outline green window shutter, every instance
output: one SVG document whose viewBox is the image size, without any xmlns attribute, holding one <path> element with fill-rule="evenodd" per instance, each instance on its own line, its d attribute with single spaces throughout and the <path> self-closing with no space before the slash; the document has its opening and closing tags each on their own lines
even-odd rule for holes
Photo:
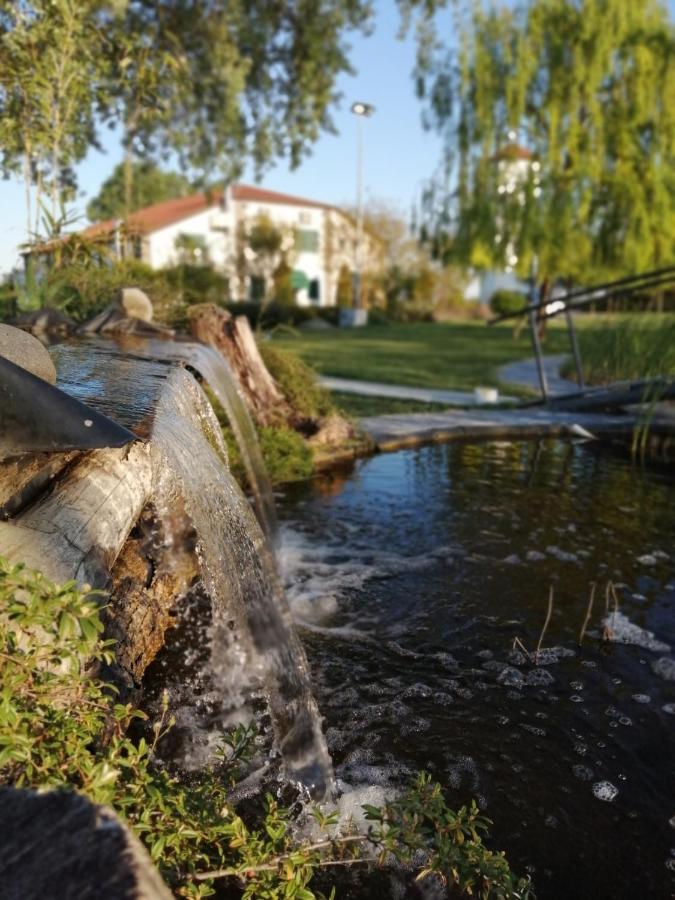
<svg viewBox="0 0 675 900">
<path fill-rule="evenodd" d="M 318 252 L 319 248 L 319 235 L 318 231 L 312 230 L 307 230 L 299 229 L 296 233 L 296 248 L 298 252 Z"/>
</svg>

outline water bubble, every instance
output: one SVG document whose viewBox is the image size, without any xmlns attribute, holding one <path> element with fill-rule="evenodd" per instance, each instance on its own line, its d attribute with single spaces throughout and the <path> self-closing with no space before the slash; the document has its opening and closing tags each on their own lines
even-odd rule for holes
<svg viewBox="0 0 675 900">
<path fill-rule="evenodd" d="M 675 681 L 675 660 L 668 657 L 662 657 L 652 663 L 652 669 L 655 674 L 667 681 Z"/>
<path fill-rule="evenodd" d="M 590 767 L 578 764 L 578 765 L 573 766 L 572 771 L 575 776 L 579 779 L 583 781 L 590 781 L 594 776 L 594 771 Z"/>
<path fill-rule="evenodd" d="M 619 719 L 619 723 L 622 725 L 627 726 L 632 726 L 632 720 L 627 716 L 621 716 Z"/>
<path fill-rule="evenodd" d="M 581 665 L 587 668 L 597 668 L 597 664 L 595 661 L 591 660 L 582 660 Z"/>
<path fill-rule="evenodd" d="M 603 781 L 602 782 L 598 782 L 593 785 L 593 794 L 598 799 L 607 802 L 613 802 L 618 795 L 619 791 L 610 781 Z"/>
<path fill-rule="evenodd" d="M 667 868 L 671 871 L 675 871 L 675 858 L 671 858 L 667 860 L 666 860 L 665 864 Z"/>
<path fill-rule="evenodd" d="M 584 689 L 584 685 L 582 682 L 578 681 L 572 681 L 571 683 L 570 681 L 570 686 L 573 690 L 578 691 L 580 691 Z"/>
<path fill-rule="evenodd" d="M 552 828 L 558 828 L 558 822 L 557 818 L 553 815 L 550 814 L 546 816 L 544 822 L 545 826 Z"/>
<path fill-rule="evenodd" d="M 675 703 L 667 703 L 662 706 L 662 710 L 667 713 L 673 715 L 675 715 Z"/>
<path fill-rule="evenodd" d="M 576 703 L 582 703 L 584 702 L 582 697 L 578 695 L 571 695 L 569 699 L 573 702 Z"/>
<path fill-rule="evenodd" d="M 588 747 L 582 743 L 577 743 L 573 746 L 576 753 L 584 757 L 588 751 Z"/>
<path fill-rule="evenodd" d="M 637 693 L 632 695 L 632 699 L 636 702 L 642 704 L 647 704 L 651 702 L 651 698 L 649 695 Z"/>
</svg>

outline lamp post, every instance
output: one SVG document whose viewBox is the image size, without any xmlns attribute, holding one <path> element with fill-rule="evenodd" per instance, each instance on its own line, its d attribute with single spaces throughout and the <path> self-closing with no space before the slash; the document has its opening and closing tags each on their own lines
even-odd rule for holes
<svg viewBox="0 0 675 900">
<path fill-rule="evenodd" d="M 353 293 L 353 306 L 354 310 L 360 310 L 362 305 L 361 286 L 363 223 L 363 119 L 372 116 L 375 110 L 374 106 L 365 102 L 357 101 L 352 104 L 351 111 L 357 118 L 357 151 L 356 192 L 357 214 L 357 229 L 354 260 Z"/>
</svg>

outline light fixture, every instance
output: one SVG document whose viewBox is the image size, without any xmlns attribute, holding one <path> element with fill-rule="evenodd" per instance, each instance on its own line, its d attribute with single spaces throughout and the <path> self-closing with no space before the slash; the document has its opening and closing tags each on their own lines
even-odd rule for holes
<svg viewBox="0 0 675 900">
<path fill-rule="evenodd" d="M 370 116 L 374 113 L 375 109 L 373 105 L 364 102 L 358 101 L 352 104 L 351 109 L 352 113 L 359 116 Z"/>
</svg>

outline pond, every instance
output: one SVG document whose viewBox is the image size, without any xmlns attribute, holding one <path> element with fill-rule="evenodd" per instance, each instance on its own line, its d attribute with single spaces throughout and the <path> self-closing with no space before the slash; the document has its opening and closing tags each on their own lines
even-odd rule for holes
<svg viewBox="0 0 675 900">
<path fill-rule="evenodd" d="M 278 499 L 283 531 L 281 559 L 284 582 L 310 659 L 316 695 L 339 779 L 346 790 L 397 788 L 419 769 L 428 770 L 444 787 L 453 806 L 474 798 L 492 821 L 492 846 L 505 850 L 516 872 L 531 872 L 538 898 L 670 897 L 675 866 L 675 796 L 672 789 L 675 711 L 673 648 L 675 644 L 675 480 L 672 471 L 641 468 L 590 444 L 528 443 L 457 443 L 373 457 L 345 471 L 286 488 Z M 543 636 L 551 587 L 554 606 Z M 588 603 L 592 582 L 597 583 L 592 609 Z M 617 598 L 605 594 L 611 580 Z"/>
</svg>

